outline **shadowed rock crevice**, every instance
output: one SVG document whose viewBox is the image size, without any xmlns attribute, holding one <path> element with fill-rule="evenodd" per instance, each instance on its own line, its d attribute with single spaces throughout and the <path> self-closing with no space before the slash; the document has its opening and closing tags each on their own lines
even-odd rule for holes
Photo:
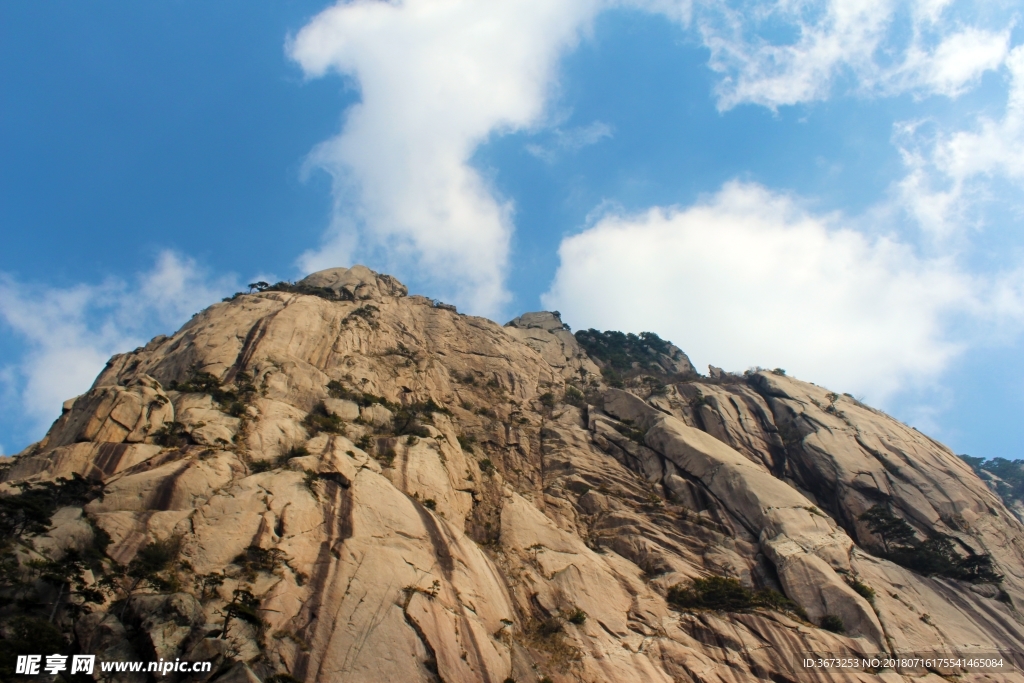
<svg viewBox="0 0 1024 683">
<path fill-rule="evenodd" d="M 454 561 L 444 532 L 431 513 L 417 499 L 411 499 L 419 517 L 425 528 L 435 557 L 446 579 L 451 580 L 454 565 Z"/>
</svg>

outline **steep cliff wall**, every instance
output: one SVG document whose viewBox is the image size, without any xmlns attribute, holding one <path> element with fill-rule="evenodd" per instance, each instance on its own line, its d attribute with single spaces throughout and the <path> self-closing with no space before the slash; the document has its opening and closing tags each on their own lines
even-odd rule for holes
<svg viewBox="0 0 1024 683">
<path fill-rule="evenodd" d="M 296 285 L 273 287 L 211 306 L 174 334 L 112 359 L 88 393 L 72 400 L 44 439 L 17 456 L 3 477 L 9 502 L 63 476 L 101 482 L 55 504 L 50 528 L 7 533 L 7 596 L 35 591 L 37 620 L 52 622 L 71 648 L 110 658 L 213 659 L 213 672 L 180 680 L 423 681 L 640 681 L 943 680 L 929 671 L 807 672 L 799 667 L 806 654 L 1024 651 L 1024 526 L 965 464 L 942 445 L 853 399 L 771 372 L 700 377 L 681 351 L 654 338 L 632 340 L 624 355 L 602 357 L 599 337 L 575 338 L 553 313 L 526 314 L 504 327 L 413 295 L 394 279 L 358 266 L 321 272 Z M 883 541 L 861 517 L 877 505 L 909 523 L 916 539 L 949 538 L 957 557 L 989 557 L 999 582 L 917 573 L 883 557 Z M 734 577 L 747 604 L 701 610 L 688 603 L 707 577 Z M 71 575 L 31 577 L 32 567 L 82 559 Z M 1024 681 L 1019 673 L 969 674 L 961 680 Z M 0 613 L 12 643 L 16 606 Z"/>
</svg>

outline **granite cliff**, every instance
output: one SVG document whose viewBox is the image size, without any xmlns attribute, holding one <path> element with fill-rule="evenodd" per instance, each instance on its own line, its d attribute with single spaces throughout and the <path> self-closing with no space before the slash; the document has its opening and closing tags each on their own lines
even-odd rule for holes
<svg viewBox="0 0 1024 683">
<path fill-rule="evenodd" d="M 177 679 L 229 683 L 261 681 L 489 681 L 944 681 L 941 670 L 804 671 L 799 662 L 810 653 L 1024 652 L 1024 526 L 967 464 L 938 442 L 853 399 L 772 371 L 699 375 L 681 350 L 654 335 L 568 331 L 555 312 L 528 313 L 503 326 L 414 295 L 395 279 L 358 266 L 315 273 L 297 284 L 260 285 L 200 312 L 178 332 L 111 359 L 88 393 L 70 400 L 43 440 L 14 457 L 3 474 L 4 599 L 0 614 L 6 656 L 39 642 L 108 659 L 213 660 L 213 672 Z M 1024 681 L 1020 672 L 967 673 L 957 680 Z M 95 674 L 97 680 L 144 681 L 145 674 Z"/>
</svg>

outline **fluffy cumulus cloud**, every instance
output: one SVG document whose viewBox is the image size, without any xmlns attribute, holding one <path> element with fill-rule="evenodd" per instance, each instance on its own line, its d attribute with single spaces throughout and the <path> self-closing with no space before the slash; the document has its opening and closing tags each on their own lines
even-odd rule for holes
<svg viewBox="0 0 1024 683">
<path fill-rule="evenodd" d="M 964 272 L 948 259 L 921 259 L 907 246 L 887 237 L 871 239 L 842 225 L 838 216 L 816 216 L 800 208 L 794 200 L 756 185 L 732 182 L 707 201 L 685 208 L 654 208 L 640 215 L 608 215 L 585 231 L 562 241 L 558 273 L 544 300 L 546 307 L 562 310 L 569 322 L 601 328 L 659 332 L 685 349 L 699 367 L 712 364 L 739 371 L 755 365 L 784 368 L 796 376 L 881 401 L 906 386 L 933 380 L 970 340 L 955 335 L 950 322 L 964 317 L 993 326 L 999 320 L 1022 317 L 1019 280 L 983 281 Z"/>
<path fill-rule="evenodd" d="M 982 8 L 982 4 L 944 0 L 812 0 L 766 3 L 755 0 L 710 0 L 700 4 L 697 21 L 705 45 L 711 50 L 710 66 L 722 76 L 717 88 L 719 108 L 728 109 L 747 102 L 772 108 L 824 99 L 832 93 L 838 80 L 845 79 L 853 91 L 863 94 L 893 94 L 901 92 L 958 96 L 986 71 L 1000 67 L 1008 49 L 1012 8 L 995 1 Z"/>
<path fill-rule="evenodd" d="M 689 0 L 404 0 L 396 2 L 360 0 L 339 3 L 317 15 L 288 42 L 288 53 L 312 79 L 333 72 L 355 80 L 362 100 L 346 112 L 340 134 L 316 147 L 309 164 L 329 171 L 335 182 L 336 214 L 322 244 L 299 259 L 306 272 L 366 259 L 401 275 L 414 273 L 445 297 L 450 297 L 474 312 L 497 315 L 508 298 L 505 282 L 514 217 L 514 203 L 500 196 L 470 162 L 475 150 L 492 135 L 539 127 L 547 122 L 546 106 L 556 86 L 558 59 L 576 44 L 594 17 L 605 8 L 620 7 L 656 13 L 685 24 L 691 15 Z M 599 121 L 581 129 L 555 130 L 553 145 L 534 147 L 533 152 L 544 159 L 594 143 L 611 135 L 611 129 Z"/>
<path fill-rule="evenodd" d="M 3 397 L 6 408 L 22 414 L 31 425 L 32 436 L 37 437 L 60 412 L 62 402 L 87 390 L 110 356 L 142 344 L 155 334 L 173 331 L 197 311 L 238 287 L 231 277 L 209 278 L 190 260 L 171 252 L 163 252 L 150 271 L 139 274 L 132 283 L 112 278 L 98 285 L 80 285 L 63 289 L 20 283 L 0 273 L 0 320 L 23 340 L 27 350 L 15 364 L 2 368 Z"/>
<path fill-rule="evenodd" d="M 348 217 L 337 222 L 323 247 L 306 254 L 301 265 L 310 270 L 350 261 L 354 254 L 380 254 L 385 266 L 400 272 L 412 270 L 450 291 L 444 294 L 478 312 L 495 314 L 507 298 L 504 282 L 512 230 L 512 205 L 498 196 L 470 163 L 474 150 L 493 133 L 530 127 L 541 121 L 559 56 L 577 41 L 580 32 L 602 4 L 596 0 L 488 0 L 408 0 L 398 3 L 360 1 L 339 4 L 319 14 L 293 38 L 288 51 L 311 78 L 333 71 L 355 78 L 362 100 L 347 112 L 341 133 L 315 150 L 311 161 L 329 171 L 335 180 L 340 213 Z"/>
</svg>

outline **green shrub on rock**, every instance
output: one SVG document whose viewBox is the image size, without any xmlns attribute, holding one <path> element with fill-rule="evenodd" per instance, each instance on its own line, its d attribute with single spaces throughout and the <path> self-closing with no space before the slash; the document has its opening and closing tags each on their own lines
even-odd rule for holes
<svg viewBox="0 0 1024 683">
<path fill-rule="evenodd" d="M 854 579 L 848 582 L 852 589 L 867 600 L 867 601 L 873 605 L 876 594 L 874 590 L 866 584 L 857 579 Z"/>
<path fill-rule="evenodd" d="M 584 625 L 588 615 L 580 608 L 576 607 L 566 615 L 566 621 L 575 625 Z"/>
<path fill-rule="evenodd" d="M 823 616 L 820 622 L 820 625 L 822 629 L 830 631 L 834 633 L 841 634 L 845 633 L 845 625 L 841 618 L 835 615 L 829 614 Z"/>
<path fill-rule="evenodd" d="M 234 417 L 242 417 L 245 413 L 248 405 L 256 395 L 256 389 L 251 375 L 243 371 L 238 372 L 235 376 L 235 389 L 224 388 L 221 380 L 209 373 L 200 371 L 194 366 L 185 382 L 171 381 L 168 386 L 170 390 L 185 393 L 193 393 L 206 394 L 212 397 L 222 411 Z"/>
<path fill-rule="evenodd" d="M 994 571 L 991 555 L 969 552 L 966 557 L 956 552 L 953 540 L 948 536 L 938 533 L 923 541 L 918 539 L 914 530 L 907 522 L 893 513 L 885 506 L 875 505 L 859 517 L 880 540 L 882 545 L 876 552 L 885 558 L 913 571 L 925 575 L 936 575 L 976 583 L 999 583 L 1004 578 Z"/>
<path fill-rule="evenodd" d="M 729 612 L 741 612 L 759 608 L 792 613 L 804 619 L 806 615 L 801 607 L 776 591 L 768 589 L 753 591 L 744 587 L 738 579 L 718 576 L 690 580 L 690 586 L 678 584 L 669 589 L 667 599 L 671 605 L 683 609 L 711 610 Z"/>
<path fill-rule="evenodd" d="M 342 420 L 328 411 L 324 403 L 320 401 L 306 417 L 303 421 L 303 424 L 311 434 L 316 434 L 321 432 L 325 432 L 345 435 L 345 426 Z"/>
</svg>

